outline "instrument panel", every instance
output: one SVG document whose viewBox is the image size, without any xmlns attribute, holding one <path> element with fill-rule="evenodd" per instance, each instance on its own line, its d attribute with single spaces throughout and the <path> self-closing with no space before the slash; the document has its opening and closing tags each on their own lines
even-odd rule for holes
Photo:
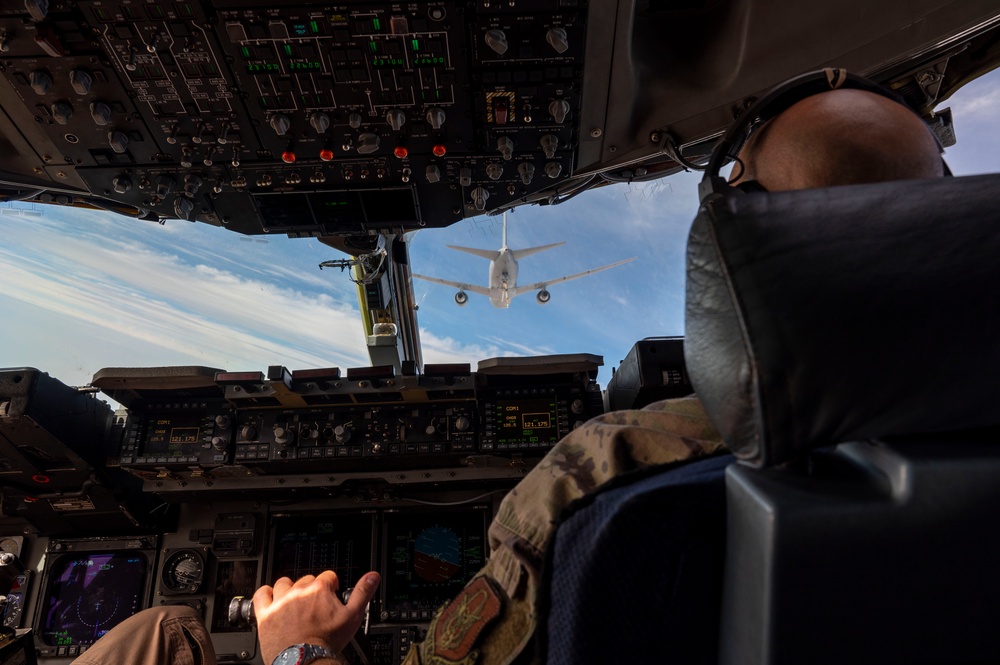
<svg viewBox="0 0 1000 665">
<path fill-rule="evenodd" d="M 379 570 L 383 580 L 365 626 L 345 653 L 350 662 L 397 665 L 415 640 L 421 639 L 435 611 L 469 581 L 490 557 L 487 529 L 505 494 L 564 435 L 604 409 L 596 378 L 600 357 L 579 355 L 484 360 L 475 372 L 467 365 L 426 366 L 424 375 L 396 375 L 392 367 L 294 371 L 272 366 L 266 374 L 197 367 L 102 369 L 86 389 L 71 388 L 35 368 L 0 370 L 0 476 L 3 480 L 0 544 L 25 565 L 8 590 L 0 568 L 0 591 L 9 598 L 1 619 L 9 629 L 34 629 L 34 651 L 43 662 L 63 662 L 86 652 L 104 633 L 143 608 L 184 604 L 202 614 L 220 661 L 259 663 L 250 599 L 260 585 L 334 569 L 345 591 L 369 570 Z M 94 395 L 99 390 L 122 406 L 115 410 Z"/>
</svg>

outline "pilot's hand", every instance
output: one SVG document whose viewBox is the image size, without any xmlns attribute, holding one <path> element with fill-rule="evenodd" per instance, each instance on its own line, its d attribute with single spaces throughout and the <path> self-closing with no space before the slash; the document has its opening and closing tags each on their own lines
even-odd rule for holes
<svg viewBox="0 0 1000 665">
<path fill-rule="evenodd" d="M 265 585 L 257 590 L 253 598 L 262 658 L 265 665 L 269 665 L 281 651 L 292 645 L 303 643 L 325 646 L 338 653 L 348 644 L 362 623 L 367 605 L 372 599 L 380 581 L 378 573 L 370 571 L 358 581 L 346 605 L 338 598 L 339 581 L 335 572 L 327 570 L 316 576 L 306 575 L 293 583 L 288 577 L 278 578 L 273 587 Z"/>
</svg>

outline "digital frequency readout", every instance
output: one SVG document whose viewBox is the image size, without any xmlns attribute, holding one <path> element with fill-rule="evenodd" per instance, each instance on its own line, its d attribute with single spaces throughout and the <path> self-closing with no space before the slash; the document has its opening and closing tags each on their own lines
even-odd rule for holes
<svg viewBox="0 0 1000 665">
<path fill-rule="evenodd" d="M 554 444 L 559 440 L 557 409 L 557 400 L 555 396 L 541 398 L 517 400 L 498 400 L 495 409 L 495 430 L 498 444 Z"/>
<path fill-rule="evenodd" d="M 149 418 L 147 433 L 142 449 L 142 454 L 175 457 L 184 457 L 196 454 L 201 447 L 202 424 L 200 417 L 187 415 L 182 417 L 154 415 Z"/>
</svg>

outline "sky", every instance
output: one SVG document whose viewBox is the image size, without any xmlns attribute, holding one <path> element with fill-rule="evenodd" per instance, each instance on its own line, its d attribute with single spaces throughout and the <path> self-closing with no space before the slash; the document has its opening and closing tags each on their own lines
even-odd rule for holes
<svg viewBox="0 0 1000 665">
<path fill-rule="evenodd" d="M 208 225 L 172 220 L 160 225 L 102 212 L 12 203 L 0 209 L 0 367 L 36 367 L 71 385 L 86 385 L 100 368 L 199 365 L 234 371 L 265 371 L 270 364 L 296 369 L 369 365 L 353 282 L 337 269 L 318 270 L 320 261 L 345 257 L 314 240 L 271 236 L 247 237 Z M 566 245 L 520 260 L 519 283 L 526 284 L 581 271 L 634 256 L 639 260 L 596 275 L 551 287 L 551 302 L 540 306 L 530 293 L 516 298 L 508 310 L 494 309 L 486 298 L 472 294 L 466 307 L 454 304 L 455 289 L 418 280 L 414 282 L 424 362 L 476 362 L 498 356 L 591 353 L 605 358 L 598 382 L 605 387 L 615 367 L 637 340 L 647 337 L 683 335 L 684 253 L 687 233 L 697 208 L 697 174 L 682 173 L 651 183 L 605 187 L 585 193 L 561 205 L 520 207 L 508 215 L 508 243 L 513 249 L 564 241 Z M 1000 96 L 1000 70 L 971 83 L 942 105 L 953 108 L 958 143 L 944 155 L 955 175 L 1000 172 L 1000 133 L 996 129 Z M 448 244 L 494 249 L 501 245 L 499 218 L 478 217 L 443 229 L 421 230 L 409 239 L 412 271 L 451 280 L 486 284 L 488 261 L 443 247 Z"/>
</svg>

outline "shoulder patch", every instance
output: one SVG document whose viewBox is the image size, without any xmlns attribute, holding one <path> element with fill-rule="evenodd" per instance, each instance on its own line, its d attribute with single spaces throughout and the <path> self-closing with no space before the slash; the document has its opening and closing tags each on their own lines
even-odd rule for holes
<svg viewBox="0 0 1000 665">
<path fill-rule="evenodd" d="M 486 576 L 480 576 L 472 581 L 436 618 L 428 640 L 433 642 L 433 655 L 442 661 L 456 663 L 473 663 L 478 655 L 473 648 L 484 628 L 501 614 L 503 604 L 501 596 Z"/>
</svg>

